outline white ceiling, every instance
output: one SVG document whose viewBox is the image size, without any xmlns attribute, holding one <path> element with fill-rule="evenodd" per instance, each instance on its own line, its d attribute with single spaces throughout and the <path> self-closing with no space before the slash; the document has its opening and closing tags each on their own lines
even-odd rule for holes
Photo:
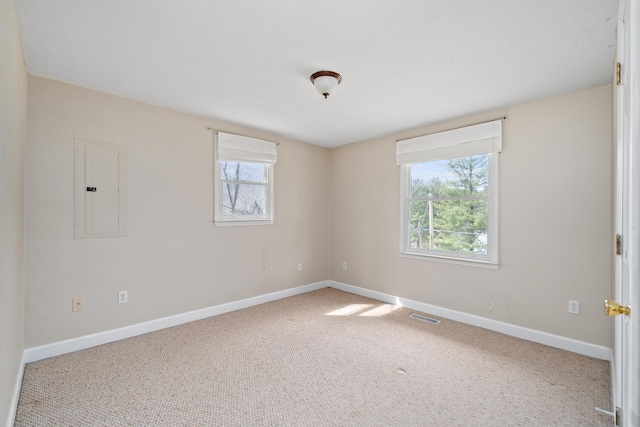
<svg viewBox="0 0 640 427">
<path fill-rule="evenodd" d="M 16 0 L 28 72 L 173 109 L 240 124 L 304 142 L 332 147 L 388 134 L 428 124 L 609 83 L 612 75 L 618 0 L 141 0 Z M 314 88 L 308 77 L 322 68 L 338 72 L 344 77 L 341 84 L 326 101 Z"/>
</svg>

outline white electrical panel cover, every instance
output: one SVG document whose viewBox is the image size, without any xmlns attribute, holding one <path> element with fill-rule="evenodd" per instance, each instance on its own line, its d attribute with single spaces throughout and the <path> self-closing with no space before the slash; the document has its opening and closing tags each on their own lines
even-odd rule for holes
<svg viewBox="0 0 640 427">
<path fill-rule="evenodd" d="M 128 152 L 125 146 L 114 144 L 75 139 L 74 150 L 74 239 L 128 236 L 127 217 L 128 193 L 127 189 L 128 167 Z"/>
</svg>

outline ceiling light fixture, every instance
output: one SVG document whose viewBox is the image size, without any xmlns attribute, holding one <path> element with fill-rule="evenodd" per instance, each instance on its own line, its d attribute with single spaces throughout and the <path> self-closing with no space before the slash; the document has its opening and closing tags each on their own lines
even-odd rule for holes
<svg viewBox="0 0 640 427">
<path fill-rule="evenodd" d="M 312 74 L 310 77 L 311 82 L 313 83 L 317 91 L 321 94 L 326 98 L 330 95 L 333 90 L 339 85 L 342 80 L 342 76 L 334 71 L 318 71 Z"/>
</svg>

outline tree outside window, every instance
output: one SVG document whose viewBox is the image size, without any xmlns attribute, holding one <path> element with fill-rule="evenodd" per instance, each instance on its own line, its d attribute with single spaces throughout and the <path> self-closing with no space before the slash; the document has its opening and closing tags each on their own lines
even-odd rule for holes
<svg viewBox="0 0 640 427">
<path fill-rule="evenodd" d="M 221 180 L 223 196 L 222 203 L 223 215 L 247 215 L 260 216 L 264 215 L 266 210 L 267 190 L 267 182 L 266 165 L 258 163 L 237 162 L 227 161 L 220 161 Z"/>
<path fill-rule="evenodd" d="M 487 255 L 488 251 L 488 206 L 489 190 L 489 154 L 483 154 L 452 159 L 421 163 L 410 165 L 410 193 L 408 203 L 408 247 L 421 250 Z"/>
</svg>

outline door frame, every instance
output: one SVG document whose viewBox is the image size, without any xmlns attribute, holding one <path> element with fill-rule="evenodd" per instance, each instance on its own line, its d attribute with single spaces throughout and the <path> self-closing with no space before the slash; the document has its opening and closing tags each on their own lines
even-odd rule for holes
<svg viewBox="0 0 640 427">
<path fill-rule="evenodd" d="M 622 236 L 622 254 L 614 259 L 614 296 L 619 303 L 632 306 L 630 316 L 621 315 L 616 317 L 614 321 L 612 371 L 612 390 L 614 405 L 620 408 L 620 425 L 624 427 L 640 427 L 640 334 L 640 266 L 640 64 L 640 7 L 636 0 L 620 0 L 616 61 L 622 65 L 620 85 L 615 83 L 614 96 L 614 134 L 616 150 L 615 197 L 614 232 Z"/>
</svg>

